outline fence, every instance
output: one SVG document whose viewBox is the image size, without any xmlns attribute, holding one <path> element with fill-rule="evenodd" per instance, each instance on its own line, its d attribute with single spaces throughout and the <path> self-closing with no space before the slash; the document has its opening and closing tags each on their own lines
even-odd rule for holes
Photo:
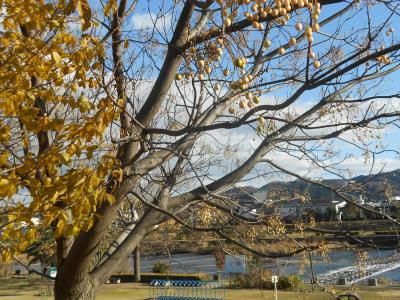
<svg viewBox="0 0 400 300">
<path fill-rule="evenodd" d="M 203 281 L 181 280 L 154 280 L 150 282 L 149 295 L 150 299 L 157 300 L 221 300 L 225 299 L 225 290 L 222 286 L 220 282 L 216 281 Z"/>
</svg>

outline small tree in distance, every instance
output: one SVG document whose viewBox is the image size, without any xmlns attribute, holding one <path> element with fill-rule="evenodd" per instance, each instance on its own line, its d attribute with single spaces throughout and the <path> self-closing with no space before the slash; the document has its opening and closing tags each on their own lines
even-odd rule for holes
<svg viewBox="0 0 400 300">
<path fill-rule="evenodd" d="M 399 86 L 389 82 L 398 75 L 400 42 L 392 24 L 399 24 L 397 1 L 287 0 L 199 0 L 154 1 L 128 0 L 93 1 L 81 0 L 21 1 L 1 0 L 0 71 L 0 170 L 1 250 L 4 261 L 41 240 L 41 227 L 49 229 L 56 245 L 57 275 L 54 288 L 56 300 L 87 300 L 95 298 L 96 290 L 129 255 L 149 232 L 171 219 L 190 230 L 206 232 L 245 251 L 272 258 L 326 249 L 325 243 L 310 246 L 288 239 L 284 224 L 278 216 L 266 216 L 262 213 L 246 212 L 224 192 L 247 180 L 270 180 L 274 175 L 301 178 L 308 183 L 322 184 L 284 166 L 284 162 L 301 160 L 305 168 L 317 174 L 330 174 L 346 180 L 352 176 L 345 172 L 355 153 L 363 155 L 367 163 L 373 163 L 377 154 L 390 150 L 380 141 L 385 128 L 398 126 L 399 108 Z M 259 235 L 281 239 L 283 247 L 262 249 L 255 247 Z M 324 187 L 350 203 L 358 205 L 339 189 Z M 296 228 L 302 232 L 313 226 L 299 224 Z M 30 221 L 34 216 L 40 219 L 38 227 Z M 233 224 L 246 225 L 241 230 Z"/>
<path fill-rule="evenodd" d="M 218 249 L 213 252 L 213 253 L 218 271 L 219 280 L 221 280 L 221 273 L 225 266 L 225 253 L 222 249 Z"/>
<path fill-rule="evenodd" d="M 168 274 L 170 271 L 170 265 L 166 263 L 162 262 L 157 262 L 153 265 L 152 269 L 154 273 Z"/>
</svg>

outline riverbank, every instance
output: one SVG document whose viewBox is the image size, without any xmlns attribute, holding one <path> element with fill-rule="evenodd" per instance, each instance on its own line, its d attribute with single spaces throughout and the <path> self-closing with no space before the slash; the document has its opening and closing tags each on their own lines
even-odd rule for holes
<svg viewBox="0 0 400 300">
<path fill-rule="evenodd" d="M 50 300 L 54 299 L 50 294 L 52 290 L 52 283 L 48 280 L 37 277 L 30 277 L 23 279 L 0 279 L 0 299 L 5 300 Z M 96 300 L 139 300 L 148 299 L 149 295 L 149 291 L 147 286 L 142 284 L 111 284 L 107 285 L 103 285 L 98 292 Z M 389 299 L 394 300 L 400 300 L 400 287 L 390 286 L 384 287 L 362 287 L 357 291 L 363 300 Z M 245 289 L 227 289 L 226 294 L 226 300 L 239 300 L 243 299 L 262 300 L 274 299 L 274 292 L 269 290 L 262 291 L 255 289 L 251 290 Z M 279 300 L 331 300 L 336 299 L 331 295 L 320 290 L 312 293 L 307 293 L 303 291 L 279 291 Z M 336 287 L 339 290 L 344 287 Z"/>
</svg>

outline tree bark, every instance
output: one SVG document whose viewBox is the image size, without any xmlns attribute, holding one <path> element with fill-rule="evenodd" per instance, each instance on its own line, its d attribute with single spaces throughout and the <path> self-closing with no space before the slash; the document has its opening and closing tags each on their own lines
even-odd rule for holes
<svg viewBox="0 0 400 300">
<path fill-rule="evenodd" d="M 94 300 L 96 295 L 96 286 L 93 280 L 90 275 L 74 274 L 70 274 L 70 276 L 58 276 L 58 273 L 54 288 L 55 300 Z"/>
</svg>

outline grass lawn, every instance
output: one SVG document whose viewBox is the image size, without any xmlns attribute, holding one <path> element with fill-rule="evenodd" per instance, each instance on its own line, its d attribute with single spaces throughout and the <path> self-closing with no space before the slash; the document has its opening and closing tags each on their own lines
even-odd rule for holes
<svg viewBox="0 0 400 300">
<path fill-rule="evenodd" d="M 0 300 L 49 300 L 54 298 L 51 296 L 42 296 L 47 292 L 52 291 L 52 284 L 47 280 L 34 277 L 25 279 L 0 279 Z M 110 285 L 103 285 L 98 292 L 96 300 L 141 300 L 149 298 L 148 288 L 144 285 L 138 284 L 115 284 Z M 382 287 L 368 288 L 364 287 L 358 292 L 361 296 L 363 300 L 383 300 L 387 299 L 400 300 L 400 287 Z M 256 299 L 274 300 L 274 295 L 273 291 L 268 291 L 236 289 L 228 289 L 226 293 L 226 300 L 258 300 Z M 330 295 L 320 291 L 309 294 L 302 292 L 278 291 L 278 300 L 332 300 L 335 298 Z"/>
</svg>

